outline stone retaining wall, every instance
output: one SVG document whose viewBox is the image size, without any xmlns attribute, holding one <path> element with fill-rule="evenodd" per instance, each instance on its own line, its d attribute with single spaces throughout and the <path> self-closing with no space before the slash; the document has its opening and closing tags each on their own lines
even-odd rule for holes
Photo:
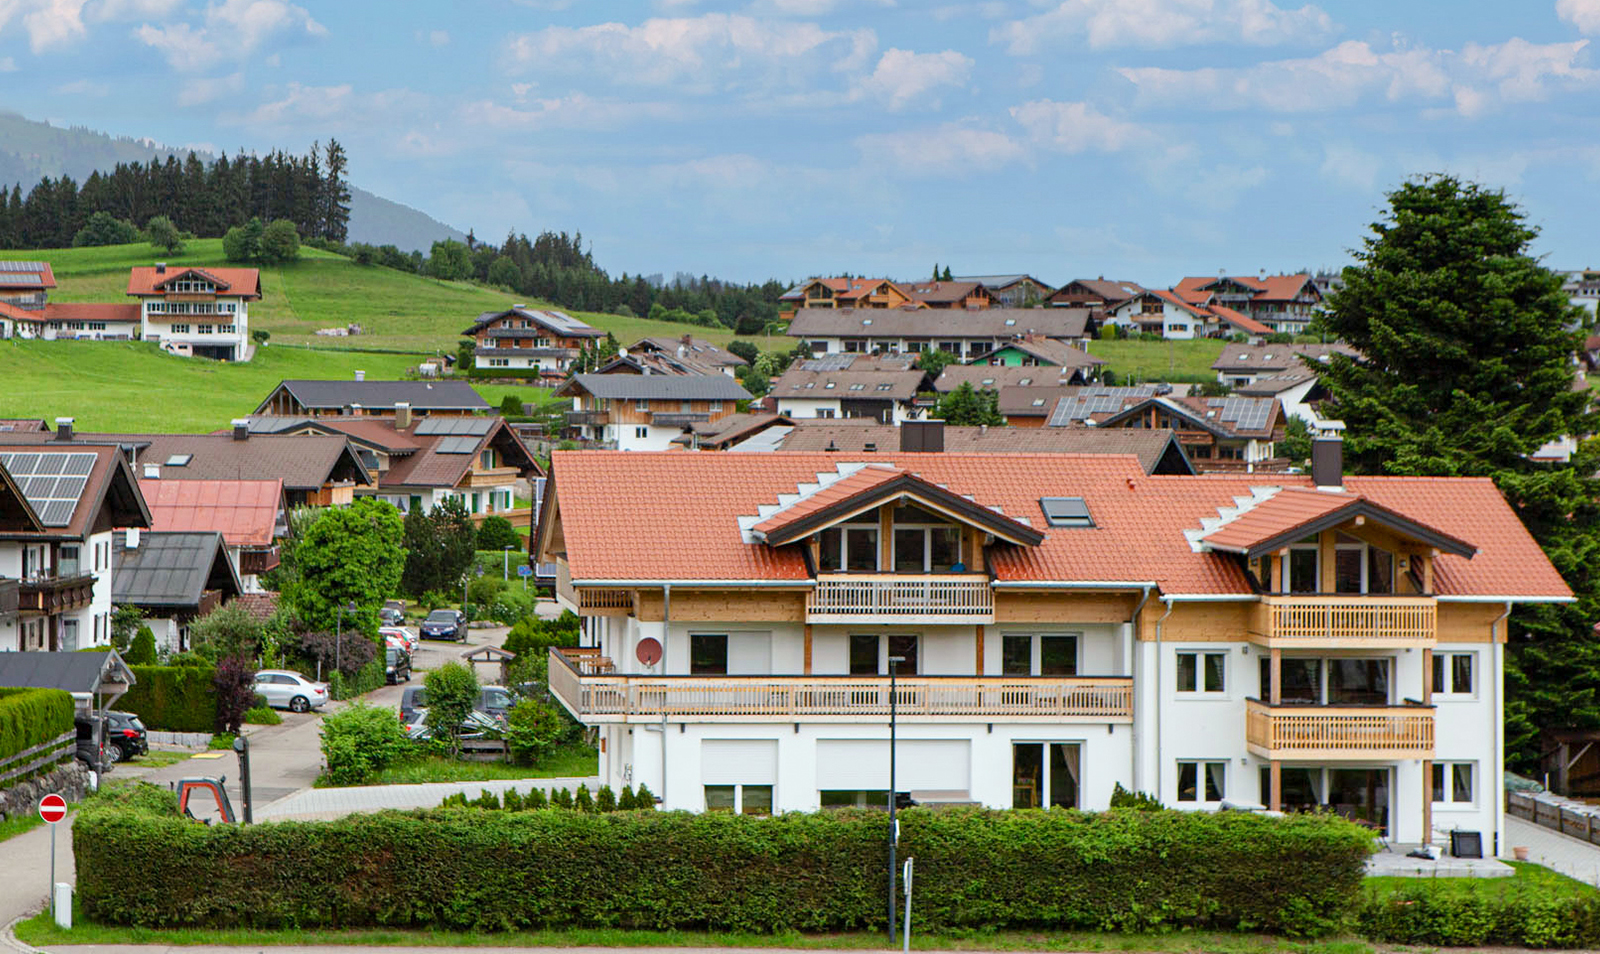
<svg viewBox="0 0 1600 954">
<path fill-rule="evenodd" d="M 147 734 L 147 740 L 151 746 L 166 746 L 186 748 L 208 748 L 213 734 L 200 732 L 173 732 L 149 730 Z"/>
<path fill-rule="evenodd" d="M 21 782 L 0 791 L 0 821 L 17 816 L 31 815 L 37 812 L 39 800 L 45 795 L 52 793 L 60 794 L 69 804 L 81 801 L 90 790 L 90 771 L 84 763 L 74 759 L 44 775 Z"/>
</svg>

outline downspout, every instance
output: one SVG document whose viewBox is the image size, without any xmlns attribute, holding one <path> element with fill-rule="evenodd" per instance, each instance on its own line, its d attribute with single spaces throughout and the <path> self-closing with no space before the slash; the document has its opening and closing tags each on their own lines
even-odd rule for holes
<svg viewBox="0 0 1600 954">
<path fill-rule="evenodd" d="M 1500 841 L 1504 825 L 1504 720 L 1503 687 L 1505 652 L 1503 644 L 1495 638 L 1497 629 L 1506 624 L 1513 607 L 1512 601 L 1506 600 L 1504 612 L 1491 623 L 1490 651 L 1495 657 L 1493 669 L 1495 677 L 1492 682 L 1493 700 L 1492 715 L 1494 722 L 1493 736 L 1495 767 L 1493 775 L 1494 819 L 1494 852 L 1497 857 L 1501 849 Z M 1425 678 L 1432 679 L 1431 673 L 1426 673 Z"/>
<path fill-rule="evenodd" d="M 1149 600 L 1152 586 L 1148 584 L 1141 588 L 1141 597 L 1130 615 L 1129 627 L 1125 643 L 1125 671 L 1128 676 L 1133 677 L 1132 696 L 1134 718 L 1130 726 L 1131 735 L 1130 746 L 1130 780 L 1137 791 L 1139 771 L 1140 736 L 1138 715 L 1141 695 L 1140 681 L 1135 677 L 1135 649 L 1137 645 L 1137 624 L 1140 614 Z"/>
<path fill-rule="evenodd" d="M 664 809 L 667 804 L 667 718 L 666 708 L 664 705 L 661 720 L 661 760 L 662 770 L 660 799 Z M 663 586 L 664 612 L 662 643 L 661 674 L 665 676 L 666 647 L 670 626 L 670 605 L 672 584 L 664 581 Z"/>
<path fill-rule="evenodd" d="M 1155 746 L 1156 758 L 1155 789 L 1151 794 L 1159 801 L 1162 796 L 1162 770 L 1164 762 L 1162 756 L 1162 719 L 1161 704 L 1165 686 L 1162 681 L 1162 648 L 1164 624 L 1174 609 L 1174 600 L 1162 596 L 1162 600 L 1166 605 L 1166 611 L 1156 624 L 1156 645 L 1155 697 L 1156 701 L 1155 730 Z"/>
</svg>

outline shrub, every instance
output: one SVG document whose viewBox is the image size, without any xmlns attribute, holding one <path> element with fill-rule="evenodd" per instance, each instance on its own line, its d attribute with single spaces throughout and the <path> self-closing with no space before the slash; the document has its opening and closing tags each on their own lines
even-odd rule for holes
<svg viewBox="0 0 1600 954">
<path fill-rule="evenodd" d="M 88 919 L 118 924 L 312 928 L 373 926 L 479 930 L 574 926 L 747 931 L 836 931 L 882 927 L 887 903 L 882 869 L 887 820 L 879 811 L 848 810 L 758 818 L 727 813 L 437 810 L 352 816 L 331 822 L 205 827 L 177 817 L 169 799 L 94 801 L 82 810 L 73 828 L 79 895 Z M 1371 835 L 1328 814 L 1275 818 L 1246 813 L 911 810 L 902 814 L 901 853 L 918 858 L 917 908 L 923 929 L 1151 930 L 1196 927 L 1302 934 L 1323 932 L 1346 921 L 1358 894 Z"/>
<path fill-rule="evenodd" d="M 579 811 L 587 813 L 596 813 L 597 809 L 593 798 L 586 784 L 580 784 L 574 797 L 574 808 Z"/>
<path fill-rule="evenodd" d="M 377 657 L 377 643 L 373 638 L 360 631 L 348 629 L 338 633 L 308 632 L 301 634 L 299 647 L 301 652 L 313 662 L 319 664 L 323 672 L 331 674 L 336 668 L 348 680 Z"/>
<path fill-rule="evenodd" d="M 251 708 L 244 713 L 243 722 L 247 724 L 258 725 L 276 725 L 281 724 L 282 718 L 276 711 L 269 707 L 262 705 L 258 705 Z"/>
<path fill-rule="evenodd" d="M 523 804 L 523 810 L 530 811 L 544 809 L 549 807 L 549 802 L 547 797 L 542 789 L 535 787 L 525 796 Z"/>
<path fill-rule="evenodd" d="M 1534 948 L 1600 948 L 1600 894 L 1589 892 L 1564 896 L 1545 891 L 1499 891 L 1488 885 L 1464 890 L 1423 880 L 1384 896 L 1370 891 L 1365 896 L 1356 916 L 1358 930 L 1367 939 L 1384 943 L 1429 946 L 1518 946 Z"/>
<path fill-rule="evenodd" d="M 191 643 L 195 651 L 213 661 L 238 655 L 254 657 L 260 650 L 264 626 L 241 602 L 234 601 L 217 608 L 193 624 L 190 629 Z"/>
<path fill-rule="evenodd" d="M 149 728 L 166 731 L 211 732 L 217 727 L 218 711 L 214 680 L 214 666 L 193 654 L 180 654 L 167 666 L 129 665 L 136 682 L 118 701 L 117 708 L 137 714 Z"/>
<path fill-rule="evenodd" d="M 444 744 L 448 752 L 452 754 L 458 749 L 461 727 L 473 710 L 479 691 L 479 684 L 472 669 L 452 661 L 428 673 L 425 679 L 425 686 L 429 707 L 425 718 L 427 728 L 432 738 Z"/>
<path fill-rule="evenodd" d="M 502 793 L 502 805 L 504 810 L 509 812 L 514 811 L 521 811 L 523 808 L 523 800 L 521 795 L 513 788 L 509 788 Z"/>
<path fill-rule="evenodd" d="M 0 688 L 0 760 L 8 759 L 24 751 L 44 744 L 64 734 L 73 733 L 75 705 L 70 694 L 62 690 L 38 688 Z M 63 750 L 66 757 L 71 757 L 73 746 L 69 741 Z"/>
<path fill-rule="evenodd" d="M 1147 811 L 1163 810 L 1160 800 L 1144 792 L 1132 792 L 1125 790 L 1119 782 L 1114 785 L 1114 789 L 1110 801 L 1110 808 L 1128 808 Z"/>
<path fill-rule="evenodd" d="M 216 703 L 215 731 L 222 732 L 238 733 L 245 713 L 255 704 L 256 695 L 254 685 L 256 669 L 248 659 L 240 654 L 220 660 L 214 671 L 213 681 Z"/>
<path fill-rule="evenodd" d="M 552 704 L 539 700 L 527 699 L 520 702 L 508 712 L 505 740 L 513 761 L 522 765 L 535 765 L 561 741 L 566 731 L 566 724 Z"/>
<path fill-rule="evenodd" d="M 357 701 L 325 717 L 322 726 L 322 749 L 327 766 L 326 777 L 335 785 L 357 785 L 365 781 L 375 772 L 403 760 L 416 749 L 392 711 Z"/>
<path fill-rule="evenodd" d="M 141 240 L 140 230 L 131 222 L 117 219 L 106 211 L 97 211 L 90 215 L 84 226 L 74 235 L 72 242 L 73 247 L 108 246 L 112 245 L 131 244 Z"/>
<path fill-rule="evenodd" d="M 154 634 L 148 625 L 140 625 L 133 639 L 129 650 L 125 657 L 124 661 L 131 665 L 155 665 L 158 660 Z"/>
<path fill-rule="evenodd" d="M 599 790 L 595 798 L 596 811 L 601 813 L 610 812 L 618 810 L 617 797 L 609 785 L 603 785 Z"/>
<path fill-rule="evenodd" d="M 485 518 L 477 530 L 476 547 L 478 551 L 500 551 L 507 546 L 520 551 L 522 544 L 521 537 L 508 519 L 498 515 L 492 515 Z M 509 396 L 508 401 L 515 399 Z"/>
</svg>

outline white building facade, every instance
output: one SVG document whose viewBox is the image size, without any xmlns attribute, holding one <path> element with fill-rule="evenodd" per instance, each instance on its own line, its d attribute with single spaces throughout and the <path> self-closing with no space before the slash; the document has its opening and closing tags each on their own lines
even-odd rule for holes
<svg viewBox="0 0 1600 954">
<path fill-rule="evenodd" d="M 249 302 L 260 298 L 259 272 L 254 269 L 189 268 L 159 263 L 153 267 L 132 269 L 127 293 L 140 301 L 139 338 L 156 343 L 169 353 L 234 361 L 247 361 L 250 354 Z"/>
</svg>

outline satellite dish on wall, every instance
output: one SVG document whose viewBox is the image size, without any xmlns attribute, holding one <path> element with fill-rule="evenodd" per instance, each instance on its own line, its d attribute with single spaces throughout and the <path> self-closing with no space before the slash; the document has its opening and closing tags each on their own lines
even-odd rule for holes
<svg viewBox="0 0 1600 954">
<path fill-rule="evenodd" d="M 653 666 L 661 661 L 663 654 L 661 643 L 653 637 L 645 637 L 639 641 L 636 647 L 636 657 L 640 663 L 646 666 Z"/>
</svg>

